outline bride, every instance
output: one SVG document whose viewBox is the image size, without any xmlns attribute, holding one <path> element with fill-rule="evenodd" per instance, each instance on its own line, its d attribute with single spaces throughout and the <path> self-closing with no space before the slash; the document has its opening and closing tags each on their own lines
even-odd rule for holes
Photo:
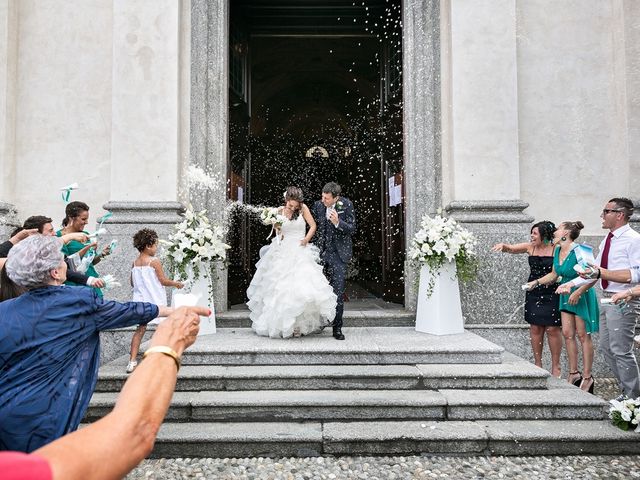
<svg viewBox="0 0 640 480">
<path fill-rule="evenodd" d="M 247 290 L 248 304 L 253 329 L 258 335 L 285 338 L 304 335 L 321 330 L 333 321 L 336 309 L 337 298 L 323 273 L 323 269 L 319 263 L 319 249 L 309 242 L 316 230 L 316 224 L 309 209 L 303 202 L 302 190 L 297 187 L 288 187 L 285 193 L 285 205 L 278 211 L 287 218 L 278 230 L 267 251 L 256 264 L 257 270 Z"/>
</svg>

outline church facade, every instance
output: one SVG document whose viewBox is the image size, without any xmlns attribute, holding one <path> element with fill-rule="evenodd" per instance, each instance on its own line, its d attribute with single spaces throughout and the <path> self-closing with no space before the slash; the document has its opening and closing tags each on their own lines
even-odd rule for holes
<svg viewBox="0 0 640 480">
<path fill-rule="evenodd" d="M 602 235 L 598 213 L 611 196 L 640 197 L 640 129 L 640 4 L 632 0 L 428 0 L 323 2 L 194 0 L 110 1 L 0 0 L 0 205 L 4 234 L 28 215 L 45 214 L 61 221 L 64 209 L 59 188 L 78 181 L 72 198 L 91 204 L 93 220 L 106 209 L 114 213 L 108 225 L 111 234 L 122 241 L 110 267 L 125 279 L 134 253 L 129 239 L 142 224 L 167 234 L 185 204 L 207 209 L 212 219 L 221 223 L 229 199 L 264 203 L 275 202 L 272 190 L 263 186 L 271 177 L 266 165 L 282 150 L 272 137 L 294 138 L 301 151 L 292 172 L 313 171 L 316 182 L 340 181 L 361 212 L 365 229 L 377 233 L 363 238 L 359 280 L 365 289 L 411 309 L 415 307 L 414 273 L 403 255 L 423 216 L 441 211 L 458 219 L 478 235 L 482 264 L 478 281 L 464 289 L 464 311 L 468 324 L 520 322 L 522 294 L 518 287 L 527 274 L 525 260 L 489 253 L 492 243 L 527 241 L 532 220 L 583 220 L 587 240 L 595 246 Z M 261 231 L 244 223 L 238 232 L 237 258 L 216 272 L 216 308 L 226 310 L 250 273 Z M 377 111 L 365 128 L 386 134 L 363 143 L 351 119 L 361 114 L 353 99 L 370 98 Z M 204 169 L 215 182 L 204 192 L 195 192 L 184 180 L 190 165 Z M 333 170 L 315 170 L 304 162 L 310 148 L 315 162 L 342 155 Z M 323 139 L 318 123 L 336 125 L 341 142 Z M 298 179 L 285 169 L 273 182 L 275 191 Z M 372 70 L 356 62 L 370 54 Z M 383 39 L 379 24 L 391 18 Z M 127 298 L 125 286 L 117 295 Z"/>
</svg>

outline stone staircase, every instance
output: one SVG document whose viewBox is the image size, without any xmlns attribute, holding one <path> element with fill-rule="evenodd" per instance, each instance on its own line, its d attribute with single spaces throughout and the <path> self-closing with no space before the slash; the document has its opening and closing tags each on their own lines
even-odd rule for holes
<svg viewBox="0 0 640 480">
<path fill-rule="evenodd" d="M 502 348 L 472 333 L 438 337 L 415 332 L 412 327 L 380 325 L 405 325 L 411 314 L 404 312 L 349 312 L 351 326 L 359 320 L 361 326 L 345 328 L 346 341 L 335 341 L 329 333 L 287 340 L 257 337 L 247 326 L 247 311 L 225 313 L 218 320 L 218 334 L 201 337 L 185 354 L 173 401 L 152 453 L 158 457 L 219 457 L 416 454 L 571 454 L 640 453 L 638 435 L 614 428 L 606 418 L 606 402 L 552 377 L 547 372 L 505 352 Z M 109 412 L 125 379 L 126 356 L 101 366 L 97 388 L 85 418 L 91 422 Z"/>
</svg>

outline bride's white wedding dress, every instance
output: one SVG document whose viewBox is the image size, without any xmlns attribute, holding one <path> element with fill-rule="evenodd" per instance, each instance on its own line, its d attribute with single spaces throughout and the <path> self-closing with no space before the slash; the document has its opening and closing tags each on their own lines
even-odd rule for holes
<svg viewBox="0 0 640 480">
<path fill-rule="evenodd" d="M 319 250 L 313 245 L 301 246 L 300 242 L 306 235 L 306 223 L 301 214 L 294 220 L 286 220 L 280 230 L 282 240 L 273 239 L 269 248 L 262 258 L 256 264 L 257 270 L 247 290 L 248 304 L 253 329 L 258 335 L 284 338 L 317 332 L 334 320 L 336 305 L 336 296 L 323 273 L 323 267 L 318 264 Z"/>
</svg>

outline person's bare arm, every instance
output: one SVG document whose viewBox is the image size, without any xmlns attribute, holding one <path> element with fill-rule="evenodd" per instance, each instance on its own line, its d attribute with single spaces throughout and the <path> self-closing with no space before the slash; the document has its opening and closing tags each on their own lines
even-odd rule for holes
<svg viewBox="0 0 640 480">
<path fill-rule="evenodd" d="M 309 226 L 309 230 L 306 235 L 301 241 L 301 245 L 307 245 L 312 238 L 316 231 L 317 227 L 315 220 L 308 207 L 304 204 L 302 204 L 302 211 L 303 217 L 306 222 Z"/>
<path fill-rule="evenodd" d="M 73 240 L 77 241 L 81 243 L 84 243 L 88 241 L 88 236 L 83 232 L 71 232 L 73 233 L 68 233 L 63 235 L 60 237 L 62 240 L 64 244 L 66 244 Z"/>
<path fill-rule="evenodd" d="M 37 450 L 33 454 L 47 459 L 52 470 L 54 479 L 76 480 L 85 479 L 102 480 L 121 479 L 151 452 L 158 431 L 170 404 L 176 381 L 176 364 L 171 357 L 161 353 L 154 353 L 145 358 L 131 375 L 123 387 L 113 411 L 102 419 L 82 429 L 67 435 Z M 184 350 L 194 342 L 199 328 L 199 315 L 209 316 L 209 310 L 202 307 L 183 307 L 177 310 L 159 325 L 151 340 L 151 346 L 168 346 L 181 356 Z"/>
<path fill-rule="evenodd" d="M 491 250 L 495 252 L 502 252 L 514 254 L 530 253 L 532 248 L 531 243 L 508 244 L 504 243 L 498 243 L 493 246 Z"/>
<path fill-rule="evenodd" d="M 551 272 L 540 278 L 527 283 L 528 287 L 528 290 L 530 290 L 541 285 L 547 285 L 556 282 L 558 275 L 553 267 Z"/>
<path fill-rule="evenodd" d="M 154 269 L 159 280 L 161 285 L 165 286 L 174 287 L 179 289 L 183 288 L 183 283 L 174 281 L 168 278 L 164 273 L 160 260 L 155 259 L 151 261 L 150 266 Z"/>
<path fill-rule="evenodd" d="M 600 267 L 596 267 L 599 269 L 600 275 L 598 278 L 613 282 L 622 283 L 631 283 L 632 279 L 632 275 L 630 269 L 620 270 L 610 270 Z"/>
</svg>

